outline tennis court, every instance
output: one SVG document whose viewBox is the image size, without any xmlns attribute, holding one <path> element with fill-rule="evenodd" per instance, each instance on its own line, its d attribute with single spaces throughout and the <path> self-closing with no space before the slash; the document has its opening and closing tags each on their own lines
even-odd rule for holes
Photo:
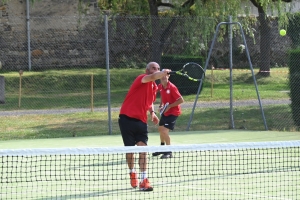
<svg viewBox="0 0 300 200">
<path fill-rule="evenodd" d="M 171 132 L 172 147 L 174 158 L 168 159 L 161 159 L 157 157 L 152 157 L 151 153 L 164 148 L 159 146 L 159 133 L 149 133 L 149 145 L 146 149 L 148 153 L 148 176 L 154 188 L 154 192 L 141 192 L 137 189 L 131 189 L 125 156 L 125 152 L 142 152 L 140 148 L 124 149 L 120 135 L 92 137 L 82 137 L 51 139 L 0 141 L 0 152 L 2 166 L 0 170 L 1 178 L 0 199 L 151 199 L 285 199 L 300 199 L 300 191 L 299 181 L 300 173 L 300 149 L 299 144 L 300 132 L 250 131 L 229 130 L 225 131 Z M 9 154 L 14 156 L 5 155 L 10 150 Z"/>
</svg>

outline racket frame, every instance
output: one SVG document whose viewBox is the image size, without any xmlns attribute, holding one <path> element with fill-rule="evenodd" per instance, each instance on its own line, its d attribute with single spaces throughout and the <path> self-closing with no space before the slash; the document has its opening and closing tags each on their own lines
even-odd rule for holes
<svg viewBox="0 0 300 200">
<path fill-rule="evenodd" d="M 205 72 L 203 68 L 197 63 L 193 62 L 189 62 L 187 63 L 184 65 L 183 65 L 182 69 L 177 71 L 172 71 L 168 73 L 171 74 L 175 74 L 183 76 L 187 78 L 192 81 L 201 81 L 205 76 Z M 190 65 L 191 64 L 196 65 L 201 69 L 203 73 L 201 78 L 200 79 L 196 79 L 188 75 L 184 70 L 186 66 Z"/>
<path fill-rule="evenodd" d="M 166 105 L 165 103 L 163 107 L 160 111 L 160 115 L 162 115 L 165 111 L 169 104 L 167 101 Z"/>
</svg>

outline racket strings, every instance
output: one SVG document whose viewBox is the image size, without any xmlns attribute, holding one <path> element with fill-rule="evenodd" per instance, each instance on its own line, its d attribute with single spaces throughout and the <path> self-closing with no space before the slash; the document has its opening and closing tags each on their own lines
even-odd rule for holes
<svg viewBox="0 0 300 200">
<path fill-rule="evenodd" d="M 185 66 L 183 70 L 183 72 L 186 76 L 187 75 L 192 78 L 197 79 L 201 79 L 204 73 L 204 72 L 201 67 L 195 64 L 189 64 Z"/>
</svg>

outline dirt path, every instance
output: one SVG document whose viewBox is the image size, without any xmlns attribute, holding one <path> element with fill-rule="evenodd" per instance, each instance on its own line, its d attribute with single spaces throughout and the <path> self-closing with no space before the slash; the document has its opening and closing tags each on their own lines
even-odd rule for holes
<svg viewBox="0 0 300 200">
<path fill-rule="evenodd" d="M 89 112 L 92 110 L 89 108 L 73 108 L 69 109 L 61 109 L 39 110 L 22 110 L 6 111 L 2 111 L 0 112 L 0 116 L 18 116 L 22 115 L 41 114 L 39 115 L 48 114 L 63 114 L 81 112 Z M 197 103 L 197 107 L 227 107 L 231 106 L 229 101 L 225 101 L 221 102 L 213 101 L 215 102 L 209 102 Z M 261 100 L 262 106 L 267 105 L 276 105 L 285 104 L 289 104 L 292 102 L 288 99 L 274 100 L 268 99 L 264 99 L 266 100 Z M 244 100 L 242 101 L 235 101 L 233 102 L 233 106 L 255 106 L 255 105 L 259 106 L 259 104 L 258 100 Z M 108 108 L 93 108 L 94 112 L 103 112 L 108 111 Z M 193 103 L 183 103 L 181 108 L 186 108 L 193 107 Z M 111 108 L 112 111 L 117 111 L 120 109 L 118 108 Z"/>
</svg>

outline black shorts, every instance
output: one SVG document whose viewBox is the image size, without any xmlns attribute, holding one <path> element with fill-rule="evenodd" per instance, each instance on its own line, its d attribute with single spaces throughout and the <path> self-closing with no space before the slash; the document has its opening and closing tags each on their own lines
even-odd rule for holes
<svg viewBox="0 0 300 200">
<path fill-rule="evenodd" d="M 163 126 L 171 130 L 173 130 L 175 126 L 176 121 L 178 117 L 179 116 L 172 115 L 166 116 L 163 114 L 160 119 L 159 124 L 159 126 Z"/>
<path fill-rule="evenodd" d="M 135 146 L 137 142 L 141 142 L 140 141 L 146 144 L 147 146 L 148 138 L 148 131 L 147 124 L 137 119 L 128 117 L 128 116 L 121 114 L 123 115 L 119 115 L 119 117 L 118 121 L 123 140 L 124 145 L 127 146 Z"/>
</svg>

